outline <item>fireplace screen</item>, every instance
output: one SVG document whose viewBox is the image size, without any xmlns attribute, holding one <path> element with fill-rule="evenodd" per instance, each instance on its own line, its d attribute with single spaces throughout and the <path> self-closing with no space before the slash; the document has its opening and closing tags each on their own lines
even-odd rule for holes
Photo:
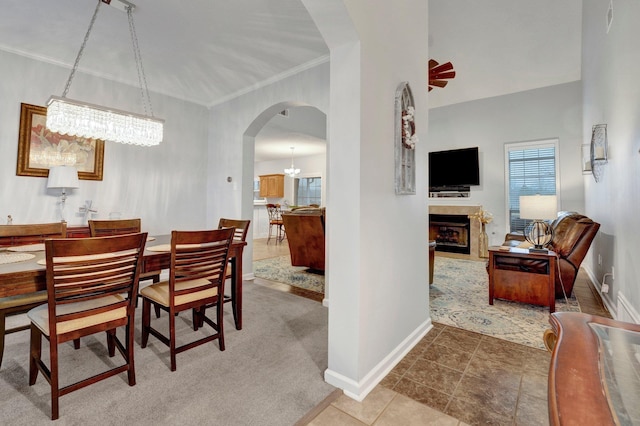
<svg viewBox="0 0 640 426">
<path fill-rule="evenodd" d="M 467 215 L 449 215 L 429 214 L 430 221 L 429 228 L 429 240 L 436 240 L 436 250 L 441 251 L 466 254 L 470 254 L 470 221 Z"/>
</svg>

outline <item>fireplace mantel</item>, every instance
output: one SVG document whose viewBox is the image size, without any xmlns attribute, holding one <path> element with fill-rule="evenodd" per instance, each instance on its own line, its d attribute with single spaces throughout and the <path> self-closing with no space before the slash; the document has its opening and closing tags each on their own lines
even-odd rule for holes
<svg viewBox="0 0 640 426">
<path fill-rule="evenodd" d="M 429 214 L 448 215 L 462 215 L 466 216 L 477 213 L 481 210 L 482 206 L 476 205 L 462 205 L 458 206 L 444 205 L 429 205 Z M 479 255 L 479 238 L 481 226 L 478 220 L 471 220 L 470 225 L 470 255 L 462 254 L 455 254 L 454 257 L 463 257 L 472 260 L 484 260 Z"/>
</svg>

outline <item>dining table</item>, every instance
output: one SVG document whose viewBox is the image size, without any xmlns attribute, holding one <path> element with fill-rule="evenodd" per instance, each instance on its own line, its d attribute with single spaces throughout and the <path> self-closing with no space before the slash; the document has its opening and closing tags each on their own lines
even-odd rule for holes
<svg viewBox="0 0 640 426">
<path fill-rule="evenodd" d="M 28 247 L 18 252 L 32 254 L 28 259 L 9 263 L 0 263 L 0 298 L 5 297 L 33 293 L 47 289 L 46 282 L 45 251 L 41 249 L 37 251 L 29 251 Z M 231 295 L 227 298 L 231 303 L 236 329 L 242 330 L 242 264 L 243 250 L 247 243 L 243 241 L 234 239 L 229 248 L 229 262 L 231 266 Z M 147 273 L 169 269 L 171 256 L 170 249 L 171 235 L 150 236 L 145 246 L 143 257 L 142 273 Z"/>
</svg>

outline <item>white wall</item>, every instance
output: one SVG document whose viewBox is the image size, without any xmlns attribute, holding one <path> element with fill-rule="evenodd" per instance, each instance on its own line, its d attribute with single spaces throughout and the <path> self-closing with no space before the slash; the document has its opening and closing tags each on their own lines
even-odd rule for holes
<svg viewBox="0 0 640 426">
<path fill-rule="evenodd" d="M 581 114 L 582 95 L 580 81 L 501 96 L 430 109 L 429 114 L 429 127 L 428 150 L 435 151 L 479 146 L 480 186 L 472 187 L 470 197 L 462 199 L 450 198 L 429 198 L 429 204 L 440 205 L 481 205 L 495 216 L 492 222 L 486 226 L 490 245 L 501 245 L 509 226 L 506 212 L 504 143 L 555 138 L 559 140 L 560 185 L 559 190 L 561 209 L 585 213 L 583 176 L 581 170 L 581 147 L 582 141 Z"/>
<path fill-rule="evenodd" d="M 120 211 L 123 217 L 141 217 L 144 231 L 152 233 L 168 233 L 171 229 L 203 227 L 205 223 L 207 128 L 207 112 L 204 107 L 165 96 L 151 93 L 153 109 L 157 117 L 166 119 L 164 142 L 156 147 L 147 148 L 106 142 L 105 148 L 103 181 L 80 180 L 80 188 L 70 191 L 67 201 L 66 214 L 69 226 L 82 224 L 82 217 L 75 212 L 90 198 L 99 211 L 95 218 L 108 218 L 109 212 Z M 59 221 L 60 217 L 57 208 L 58 194 L 52 190 L 46 191 L 46 178 L 16 176 L 20 102 L 43 106 L 51 94 L 60 95 L 68 78 L 68 69 L 9 53 L 0 50 L 0 164 L 0 223 L 4 223 L 8 214 L 12 215 L 14 224 Z M 67 97 L 88 102 L 141 113 L 140 88 L 123 85 L 77 72 Z"/>
<path fill-rule="evenodd" d="M 416 102 L 418 135 L 423 143 L 417 147 L 417 170 L 425 170 L 427 111 L 426 93 L 427 28 L 427 5 L 425 1 L 411 0 L 403 2 L 340 0 L 323 1 L 303 0 L 331 50 L 331 110 L 329 116 L 329 170 L 327 235 L 329 247 L 327 275 L 330 283 L 329 326 L 329 365 L 325 375 L 326 381 L 343 389 L 346 394 L 357 399 L 362 399 L 430 327 L 428 302 L 426 184 L 424 173 L 418 173 L 416 183 L 418 195 L 396 196 L 394 188 L 394 98 L 397 87 L 403 81 L 410 81 Z"/>
<path fill-rule="evenodd" d="M 592 278 L 601 283 L 604 273 L 611 273 L 615 267 L 615 279 L 607 278 L 607 282 L 610 286 L 609 294 L 604 295 L 605 301 L 613 312 L 615 317 L 640 323 L 640 262 L 640 221 L 637 216 L 640 209 L 640 82 L 637 71 L 640 67 L 640 50 L 635 40 L 640 39 L 640 28 L 637 24 L 637 18 L 640 14 L 640 2 L 625 0 L 613 0 L 613 23 L 607 35 L 605 22 L 609 3 L 597 0 L 584 0 L 583 19 L 583 76 L 584 110 L 583 121 L 584 143 L 588 143 L 592 125 L 606 123 L 608 127 L 609 159 L 604 168 L 601 181 L 596 183 L 592 176 L 584 176 L 586 192 L 586 211 L 589 216 L 602 224 L 592 247 L 594 269 Z M 602 265 L 597 264 L 598 254 L 602 259 Z"/>
<path fill-rule="evenodd" d="M 207 185 L 208 202 L 206 212 L 209 225 L 216 225 L 219 217 L 244 218 L 252 219 L 254 210 L 253 203 L 253 179 L 259 174 L 254 172 L 254 164 L 255 136 L 271 118 L 288 106 L 305 105 L 314 106 L 326 114 L 329 109 L 329 64 L 325 63 L 302 72 L 219 105 L 214 106 L 210 109 L 209 156 L 208 161 L 209 173 Z M 244 253 L 244 273 L 250 276 L 253 270 L 252 263 L 253 243 L 249 241 Z M 232 182 L 227 182 L 227 177 L 232 177 Z"/>
</svg>

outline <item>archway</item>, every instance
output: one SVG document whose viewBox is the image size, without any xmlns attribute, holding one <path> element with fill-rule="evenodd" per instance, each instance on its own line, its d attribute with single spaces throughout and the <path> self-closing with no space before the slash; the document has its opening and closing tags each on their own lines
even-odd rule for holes
<svg viewBox="0 0 640 426">
<path fill-rule="evenodd" d="M 262 211 L 262 202 L 254 200 L 254 188 L 253 183 L 258 174 L 282 173 L 284 168 L 288 166 L 291 156 L 290 145 L 296 145 L 296 163 L 300 164 L 300 156 L 305 167 L 299 177 L 318 176 L 322 178 L 322 201 L 326 200 L 326 192 L 327 162 L 326 149 L 328 145 L 327 134 L 327 114 L 320 108 L 304 103 L 290 101 L 277 103 L 260 112 L 243 133 L 243 150 L 245 158 L 243 172 L 243 200 L 249 199 L 253 200 L 253 204 L 243 208 L 243 217 L 251 217 L 253 221 L 248 250 L 253 253 L 254 247 L 252 235 L 259 239 L 264 237 L 265 227 L 267 228 L 266 211 Z M 277 202 L 285 205 L 294 203 L 294 190 L 293 179 L 285 176 L 285 194 L 283 199 L 270 199 L 270 202 Z M 257 139 L 261 140 L 261 144 L 267 143 L 274 152 L 260 155 L 255 154 Z M 262 173 L 256 172 L 256 162 L 263 160 L 258 168 Z M 320 152 L 318 146 L 319 142 L 323 145 Z M 266 138 L 264 132 L 271 134 Z M 246 160 L 251 156 L 251 161 Z M 250 277 L 254 276 L 252 271 Z"/>
</svg>

